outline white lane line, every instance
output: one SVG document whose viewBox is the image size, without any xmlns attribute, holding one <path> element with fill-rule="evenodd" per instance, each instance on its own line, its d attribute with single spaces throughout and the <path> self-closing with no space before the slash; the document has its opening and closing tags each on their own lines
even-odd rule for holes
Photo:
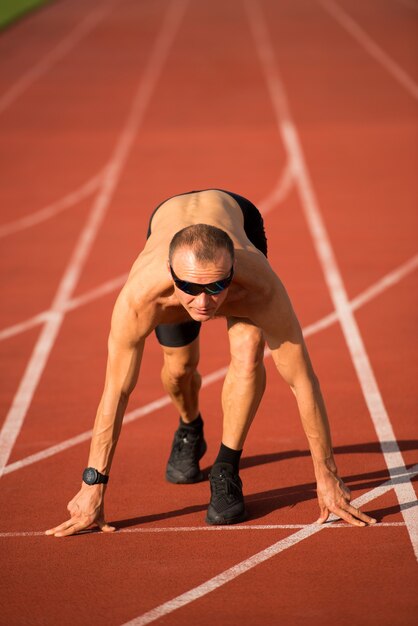
<svg viewBox="0 0 418 626">
<path fill-rule="evenodd" d="M 402 279 L 418 267 L 418 255 L 416 255 L 409 260 L 387 274 L 351 301 L 350 305 L 352 310 L 356 310 L 390 287 L 395 285 Z M 121 287 L 126 281 L 128 277 L 128 273 L 126 273 L 103 283 L 97 287 L 79 296 L 68 301 L 63 307 L 63 311 L 67 312 L 78 308 L 112 292 Z M 44 311 L 20 323 L 7 327 L 0 331 L 0 341 L 10 338 L 37 326 L 46 321 L 50 315 L 50 311 Z M 329 318 L 332 324 L 337 319 L 335 311 L 317 322 L 318 325 L 323 324 L 323 328 L 327 328 L 330 325 Z"/>
<path fill-rule="evenodd" d="M 52 305 L 50 315 L 42 330 L 0 433 L 0 476 L 2 475 L 14 444 L 21 429 L 25 417 L 53 346 L 65 314 L 63 308 L 68 301 L 77 282 L 118 183 L 133 144 L 137 131 L 153 92 L 164 63 L 186 8 L 187 0 L 170 3 L 161 29 L 134 97 L 133 102 L 123 129 L 118 139 L 99 192 L 94 203 L 86 225 L 83 230 L 59 286 Z"/>
<path fill-rule="evenodd" d="M 74 191 L 69 193 L 59 200 L 45 207 L 30 214 L 8 223 L 0 225 L 0 238 L 10 235 L 43 222 L 70 208 L 76 204 L 87 198 L 95 192 L 99 187 L 105 174 L 105 169 Z"/>
<path fill-rule="evenodd" d="M 128 278 L 128 272 L 104 283 L 80 296 L 73 298 L 64 304 L 62 308 L 62 312 L 72 311 L 97 299 L 115 291 L 116 289 L 121 288 Z M 24 321 L 8 327 L 0 331 L 0 341 L 5 340 L 22 333 L 43 323 L 49 319 L 52 311 L 48 310 L 40 313 Z"/>
<path fill-rule="evenodd" d="M 355 20 L 351 17 L 339 6 L 332 0 L 318 0 L 323 8 L 373 57 L 377 62 L 381 64 L 392 77 L 407 90 L 409 94 L 418 100 L 418 86 L 412 78 L 367 34 L 365 30 L 360 27 Z"/>
<path fill-rule="evenodd" d="M 97 175 L 76 191 L 72 192 L 55 203 L 35 213 L 0 227 L 0 238 L 14 233 L 42 222 L 69 208 L 90 195 L 100 184 L 105 173 L 105 167 L 102 172 Z M 83 295 L 71 299 L 63 305 L 62 311 L 66 313 L 112 292 L 121 287 L 126 281 L 129 274 L 125 273 L 100 285 Z M 290 164 L 287 164 L 274 189 L 268 196 L 259 203 L 259 207 L 263 215 L 275 208 L 285 199 L 291 187 L 293 180 L 293 175 Z M 51 316 L 51 310 L 40 313 L 24 321 L 0 330 L 0 341 L 7 339 L 27 331 L 49 320 Z"/>
<path fill-rule="evenodd" d="M 55 202 L 39 210 L 10 222 L 0 225 L 0 239 L 20 231 L 37 225 L 47 220 L 52 218 L 75 205 L 91 195 L 99 186 L 105 174 L 106 168 L 105 166 L 102 171 L 74 191 L 67 194 L 62 198 Z M 261 213 L 264 214 L 272 210 L 285 199 L 293 183 L 293 175 L 291 164 L 287 163 L 273 190 L 265 199 L 261 200 L 258 206 Z"/>
<path fill-rule="evenodd" d="M 272 524 L 268 525 L 249 525 L 245 526 L 235 525 L 226 526 L 166 527 L 127 528 L 118 529 L 114 536 L 121 534 L 130 534 L 134 533 L 144 534 L 179 533 L 202 532 L 221 532 L 255 530 L 258 531 L 268 530 L 266 531 L 276 530 L 299 529 L 306 528 L 310 524 Z M 0 532 L 0 538 L 30 537 L 45 536 L 45 531 L 18 531 L 14 532 Z M 384 522 L 369 526 L 367 528 L 401 527 L 406 526 L 404 522 Z M 334 523 L 327 524 L 323 529 L 355 529 L 355 526 L 345 523 Z M 107 534 L 96 531 L 86 531 L 78 534 L 89 534 L 97 536 L 102 536 Z M 112 523 L 117 527 L 117 521 Z"/>
<path fill-rule="evenodd" d="M 33 215 L 22 219 L 26 225 L 19 224 L 20 220 L 4 226 L 5 234 L 9 234 L 23 227 L 31 226 L 38 222 L 53 216 L 55 212 L 63 210 L 73 204 L 82 199 L 81 194 L 87 193 L 87 187 L 90 191 L 95 177 L 82 188 L 76 191 L 54 204 Z M 270 194 L 259 202 L 259 208 L 263 215 L 277 207 L 286 197 L 291 187 L 293 180 L 293 173 L 289 162 L 285 167 L 275 186 Z M 81 296 L 72 299 L 63 305 L 63 311 L 67 312 L 109 293 L 122 286 L 128 277 L 128 272 L 107 282 Z M 10 338 L 43 323 L 49 319 L 51 311 L 44 311 L 29 319 L 6 328 L 0 331 L 0 341 Z M 104 175 L 105 169 L 96 177 L 101 179 Z M 2 235 L 2 229 L 0 225 L 0 239 Z M 29 222 L 33 219 L 33 223 Z"/>
<path fill-rule="evenodd" d="M 123 626 L 144 626 L 189 604 L 217 589 L 260 564 L 313 535 L 331 526 L 327 525 L 319 525 L 315 523 L 306 526 L 297 532 L 275 543 L 263 550 L 192 589 L 160 605 L 138 617 L 124 624 Z M 385 482 L 352 502 L 353 506 L 360 507 L 392 489 L 396 480 L 408 479 L 418 473 L 418 464 L 406 471 L 405 476 Z"/>
<path fill-rule="evenodd" d="M 0 225 L 0 238 L 3 238 L 39 224 L 54 217 L 90 196 L 99 186 L 105 174 L 106 168 L 102 168 L 104 169 L 77 189 L 67 194 L 57 201 L 39 210 L 10 222 Z M 264 214 L 272 210 L 285 199 L 290 189 L 293 182 L 293 171 L 289 162 L 285 167 L 274 188 L 270 194 L 260 202 L 258 206 L 261 213 Z"/>
<path fill-rule="evenodd" d="M 285 166 L 282 174 L 272 192 L 264 199 L 257 204 L 257 205 L 263 216 L 277 207 L 287 196 L 294 182 L 294 174 L 291 161 L 288 161 Z"/>
<path fill-rule="evenodd" d="M 38 326 L 39 325 L 44 323 L 49 320 L 53 313 L 49 310 L 40 313 L 24 321 L 5 328 L 0 333 L 0 341 L 5 340 L 18 335 Z"/>
<path fill-rule="evenodd" d="M 305 216 L 322 269 L 357 375 L 382 451 L 390 475 L 392 476 L 394 468 L 405 467 L 402 454 L 397 444 L 395 435 L 357 324 L 352 312 L 344 284 L 328 234 L 325 226 L 309 175 L 298 134 L 292 119 L 284 86 L 279 74 L 269 34 L 260 7 L 253 0 L 246 0 L 250 23 L 280 131 L 286 149 L 291 156 L 295 170 L 296 182 Z M 418 560 L 418 506 L 402 510 L 415 555 Z M 411 482 L 395 485 L 395 491 L 400 505 L 413 501 L 416 497 Z"/>
<path fill-rule="evenodd" d="M 387 289 L 394 285 L 418 267 L 418 255 L 385 276 L 379 281 L 354 299 L 350 304 L 353 310 L 356 310 Z M 8 474 L 55 455 L 90 439 L 92 434 L 91 430 L 83 433 L 6 466 L 3 474 Z M 132 422 L 171 403 L 167 395 L 157 400 L 132 411 L 127 414 L 124 419 L 125 424 Z M 329 327 L 338 321 L 338 315 L 334 312 L 303 328 L 303 333 L 306 338 Z M 203 388 L 225 376 L 228 367 L 223 367 L 203 377 L 202 382 Z M 103 286 L 70 302 L 89 297 L 94 292 L 102 290 Z M 265 357 L 271 356 L 266 348 Z"/>
<path fill-rule="evenodd" d="M 97 26 L 100 21 L 108 14 L 114 2 L 113 1 L 107 4 L 103 4 L 90 13 L 65 37 L 49 52 L 8 89 L 0 98 L 0 115 L 38 79 L 54 66 L 58 62 L 80 41 Z"/>
<path fill-rule="evenodd" d="M 362 306 L 399 282 L 399 281 L 418 268 L 418 255 L 416 255 L 407 262 L 398 267 L 396 270 L 387 274 L 381 279 L 352 300 L 351 303 L 352 310 L 356 310 Z"/>
<path fill-rule="evenodd" d="M 70 300 L 65 309 L 66 312 L 78 309 L 79 308 L 115 291 L 123 286 L 128 279 L 129 273 L 125 273 L 111 280 L 107 281 L 87 292 Z"/>
</svg>

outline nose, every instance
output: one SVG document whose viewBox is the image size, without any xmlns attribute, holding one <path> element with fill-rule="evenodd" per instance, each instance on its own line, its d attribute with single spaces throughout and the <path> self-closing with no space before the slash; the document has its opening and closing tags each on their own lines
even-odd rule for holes
<svg viewBox="0 0 418 626">
<path fill-rule="evenodd" d="M 210 295 L 205 293 L 206 292 L 202 292 L 202 293 L 197 296 L 196 295 L 195 301 L 196 305 L 200 308 L 205 308 L 210 302 Z"/>
</svg>

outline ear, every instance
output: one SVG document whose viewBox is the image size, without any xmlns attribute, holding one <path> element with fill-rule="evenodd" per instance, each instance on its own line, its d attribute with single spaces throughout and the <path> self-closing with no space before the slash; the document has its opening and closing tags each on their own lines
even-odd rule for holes
<svg viewBox="0 0 418 626">
<path fill-rule="evenodd" d="M 167 259 L 166 264 L 167 272 L 171 280 L 172 280 L 172 277 L 170 268 L 170 264 L 169 259 Z"/>
</svg>

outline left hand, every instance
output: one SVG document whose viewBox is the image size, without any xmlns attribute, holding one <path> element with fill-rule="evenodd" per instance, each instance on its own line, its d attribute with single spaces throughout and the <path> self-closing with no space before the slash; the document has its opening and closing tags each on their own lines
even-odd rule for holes
<svg viewBox="0 0 418 626">
<path fill-rule="evenodd" d="M 374 524 L 377 520 L 367 515 L 354 507 L 350 505 L 351 495 L 350 490 L 339 477 L 336 472 L 328 471 L 326 475 L 317 480 L 317 493 L 320 511 L 320 516 L 316 522 L 322 524 L 326 522 L 330 514 L 334 514 L 350 524 L 362 527 L 368 524 Z"/>
<path fill-rule="evenodd" d="M 56 537 L 63 537 L 75 534 L 93 526 L 98 526 L 101 532 L 114 532 L 116 529 L 105 522 L 104 511 L 104 496 L 105 486 L 102 484 L 88 486 L 84 483 L 80 490 L 72 500 L 68 504 L 67 509 L 70 514 L 70 519 L 55 527 L 45 531 L 45 535 L 53 535 Z"/>
</svg>

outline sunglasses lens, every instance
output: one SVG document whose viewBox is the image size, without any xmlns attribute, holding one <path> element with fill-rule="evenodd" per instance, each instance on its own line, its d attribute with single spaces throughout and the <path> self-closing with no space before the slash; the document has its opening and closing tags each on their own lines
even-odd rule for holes
<svg viewBox="0 0 418 626">
<path fill-rule="evenodd" d="M 223 291 L 226 287 L 227 285 L 224 283 L 228 282 L 223 280 L 215 283 L 210 284 L 205 286 L 205 292 L 210 295 L 214 295 L 218 294 Z"/>
<path fill-rule="evenodd" d="M 223 291 L 227 285 L 221 284 L 225 281 L 221 281 L 205 285 L 201 285 L 193 283 L 189 283 L 185 282 L 176 283 L 178 288 L 186 293 L 190 295 L 196 296 L 204 292 L 209 295 L 216 295 Z"/>
<path fill-rule="evenodd" d="M 204 288 L 199 286 L 198 284 L 190 283 L 186 283 L 183 288 L 181 286 L 180 289 L 181 289 L 185 292 L 191 295 L 195 296 L 200 294 L 204 289 Z"/>
<path fill-rule="evenodd" d="M 233 275 L 233 269 L 231 268 L 230 274 L 227 278 L 211 283 L 203 285 L 196 283 L 185 281 L 178 278 L 175 274 L 171 266 L 170 267 L 171 273 L 177 287 L 184 292 L 190 295 L 196 296 L 204 292 L 209 295 L 216 295 L 220 293 L 230 285 Z"/>
</svg>

